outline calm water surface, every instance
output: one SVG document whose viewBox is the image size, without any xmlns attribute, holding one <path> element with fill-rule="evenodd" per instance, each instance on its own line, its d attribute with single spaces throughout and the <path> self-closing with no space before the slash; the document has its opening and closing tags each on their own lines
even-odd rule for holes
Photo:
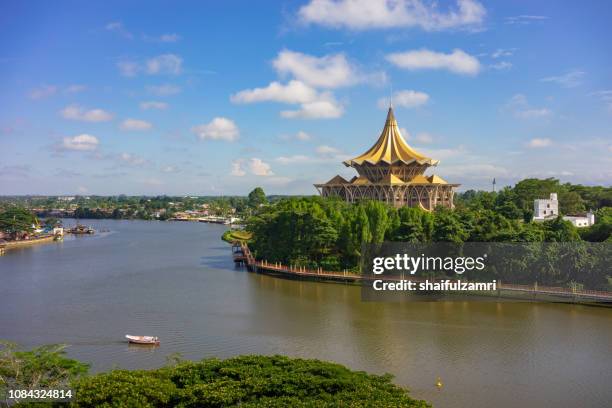
<svg viewBox="0 0 612 408">
<path fill-rule="evenodd" d="M 0 259 L 0 337 L 31 346 L 49 343 L 70 343 L 69 355 L 92 364 L 93 371 L 121 368 L 153 368 L 164 364 L 167 356 L 178 351 L 184 358 L 225 357 L 251 353 L 287 355 L 330 360 L 373 373 L 391 372 L 397 383 L 410 387 L 413 396 L 429 400 L 437 407 L 603 407 L 612 405 L 612 309 L 571 305 L 468 302 L 452 303 L 362 303 L 358 286 L 286 280 L 248 273 L 233 266 L 228 246 L 218 239 L 226 227 L 196 223 L 171 223 L 105 220 L 91 222 L 97 227 L 109 228 L 110 232 L 12 251 Z M 162 345 L 154 349 L 130 346 L 122 341 L 126 333 L 161 336 Z M 438 375 L 445 384 L 440 391 L 433 386 Z"/>
</svg>

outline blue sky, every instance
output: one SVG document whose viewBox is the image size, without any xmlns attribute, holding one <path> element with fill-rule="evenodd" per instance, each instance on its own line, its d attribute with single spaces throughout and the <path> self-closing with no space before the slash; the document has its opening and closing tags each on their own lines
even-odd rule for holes
<svg viewBox="0 0 612 408">
<path fill-rule="evenodd" d="M 0 194 L 244 194 L 260 185 L 269 193 L 314 194 L 314 182 L 323 182 L 338 174 L 351 178 L 355 171 L 340 164 L 345 159 L 363 152 L 373 144 L 382 127 L 392 92 L 396 116 L 409 144 L 441 162 L 429 171 L 463 187 L 489 189 L 493 177 L 504 186 L 526 177 L 556 177 L 574 183 L 610 185 L 612 178 L 612 32 L 612 4 L 607 1 L 517 1 L 453 0 L 433 2 L 426 0 L 306 0 L 283 2 L 118 2 L 42 1 L 2 2 L 0 13 Z"/>
</svg>

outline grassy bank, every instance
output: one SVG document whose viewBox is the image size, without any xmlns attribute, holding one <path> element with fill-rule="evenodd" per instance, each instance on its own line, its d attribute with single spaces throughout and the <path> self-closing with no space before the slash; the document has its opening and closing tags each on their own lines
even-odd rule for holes
<svg viewBox="0 0 612 408">
<path fill-rule="evenodd" d="M 225 231 L 222 237 L 223 240 L 230 243 L 238 241 L 238 242 L 243 241 L 248 241 L 252 238 L 252 234 L 246 231 L 238 230 L 230 230 L 232 229 Z"/>
</svg>

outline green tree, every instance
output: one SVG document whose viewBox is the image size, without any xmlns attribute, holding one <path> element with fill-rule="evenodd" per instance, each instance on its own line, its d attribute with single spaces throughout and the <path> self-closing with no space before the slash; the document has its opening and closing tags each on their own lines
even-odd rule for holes
<svg viewBox="0 0 612 408">
<path fill-rule="evenodd" d="M 277 355 L 273 356 L 243 356 L 225 360 L 209 359 L 196 362 L 179 362 L 175 365 L 149 371 L 140 370 L 134 371 L 119 370 L 80 379 L 73 384 L 78 399 L 73 405 L 80 408 L 99 407 L 164 407 L 175 406 L 186 407 L 244 407 L 248 408 L 279 407 L 380 407 L 384 408 L 399 407 L 425 408 L 430 406 L 424 401 L 412 399 L 406 390 L 393 384 L 391 375 L 371 375 L 364 372 L 352 371 L 341 365 L 317 360 L 294 359 Z"/>
<path fill-rule="evenodd" d="M 257 187 L 251 191 L 248 196 L 248 203 L 249 207 L 254 208 L 256 208 L 268 202 L 267 198 L 262 188 L 261 187 Z"/>
<path fill-rule="evenodd" d="M 16 344 L 8 342 L 0 342 L 0 397 L 9 389 L 30 389 L 40 387 L 56 388 L 66 385 L 69 381 L 85 374 L 89 366 L 76 360 L 65 357 L 65 345 L 47 345 L 35 348 L 29 351 L 20 351 Z"/>
<path fill-rule="evenodd" d="M 3 231 L 13 236 L 19 233 L 32 231 L 32 226 L 38 224 L 36 216 L 26 209 L 22 207 L 15 207 L 11 206 L 5 211 L 0 213 L 0 231 Z"/>
<path fill-rule="evenodd" d="M 441 207 L 436 209 L 434 217 L 433 240 L 439 242 L 449 242 L 460 243 L 465 241 L 469 235 L 464 226 L 460 221 L 457 215 L 450 210 Z"/>
</svg>

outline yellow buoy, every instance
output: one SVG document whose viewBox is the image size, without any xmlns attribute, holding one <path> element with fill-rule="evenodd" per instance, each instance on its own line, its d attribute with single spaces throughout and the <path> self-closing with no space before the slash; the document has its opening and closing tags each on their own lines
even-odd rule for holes
<svg viewBox="0 0 612 408">
<path fill-rule="evenodd" d="M 444 385 L 443 384 L 441 380 L 440 377 L 437 377 L 435 385 L 436 385 L 436 387 L 440 388 Z"/>
</svg>

